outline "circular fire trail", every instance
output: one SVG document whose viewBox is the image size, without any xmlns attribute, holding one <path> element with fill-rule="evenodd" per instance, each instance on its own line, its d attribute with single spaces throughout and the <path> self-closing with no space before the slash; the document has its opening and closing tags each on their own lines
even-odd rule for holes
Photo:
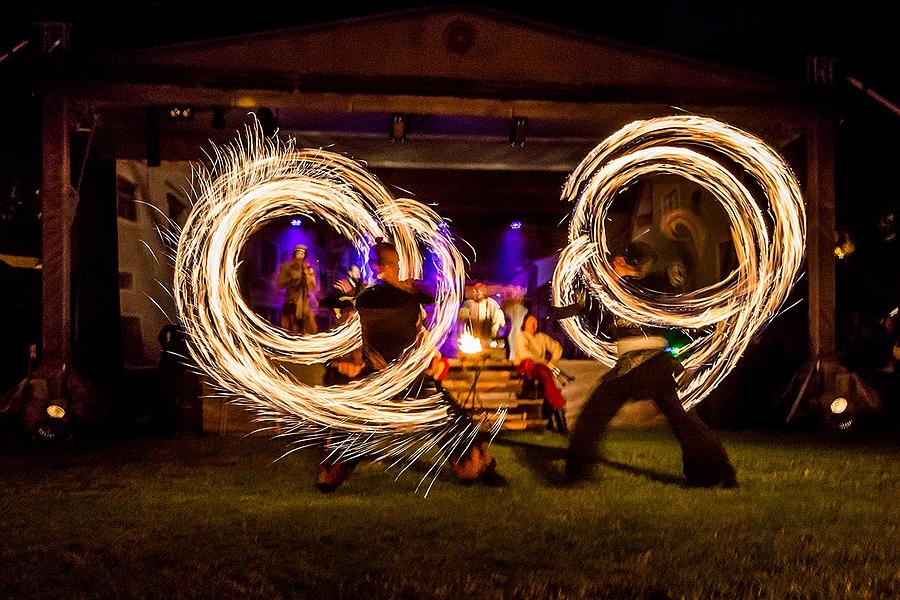
<svg viewBox="0 0 900 600">
<path fill-rule="evenodd" d="M 412 388 L 455 323 L 463 289 L 464 271 L 462 259 L 440 217 L 426 206 L 412 200 L 395 199 L 379 181 L 354 160 L 324 150 L 295 149 L 292 142 L 271 141 L 252 129 L 242 141 L 215 151 L 211 169 L 196 169 L 193 184 L 193 209 L 178 238 L 173 296 L 187 336 L 192 360 L 224 393 L 257 412 L 260 420 L 281 426 L 285 434 L 301 436 L 297 444 L 315 444 L 327 437 L 343 456 L 376 452 L 383 458 L 435 450 L 444 457 L 446 450 L 472 441 L 476 426 L 450 416 L 446 402 L 438 395 L 418 396 Z M 346 385 L 323 387 L 299 383 L 279 363 L 322 363 L 353 351 L 362 344 L 358 315 L 334 331 L 302 336 L 288 333 L 256 315 L 242 298 L 238 281 L 241 250 L 250 236 L 270 220 L 297 214 L 327 224 L 352 243 L 363 257 L 377 236 L 395 243 L 401 260 L 401 278 L 421 278 L 424 267 L 419 247 L 425 247 L 437 263 L 436 309 L 416 343 L 387 368 Z"/>
<path fill-rule="evenodd" d="M 801 267 L 805 246 L 805 211 L 798 183 L 785 161 L 762 140 L 744 131 L 709 118 L 690 116 L 678 116 L 633 122 L 604 140 L 585 158 L 568 179 L 562 194 L 563 200 L 575 202 L 569 232 L 569 244 L 562 253 L 551 283 L 554 305 L 565 306 L 575 303 L 577 284 L 585 285 L 606 310 L 638 324 L 683 329 L 695 340 L 679 351 L 686 370 L 679 379 L 679 394 L 686 409 L 700 402 L 734 367 L 755 333 L 782 307 Z M 728 216 L 739 265 L 724 281 L 695 291 L 678 295 L 656 293 L 631 285 L 613 272 L 604 223 L 617 193 L 642 177 L 657 174 L 676 174 L 705 188 L 720 202 Z M 615 364 L 615 345 L 590 333 L 578 316 L 561 321 L 568 335 L 590 356 L 607 365 Z M 709 156 L 722 156 L 751 176 L 768 201 L 767 214 L 762 211 L 750 190 L 730 170 Z"/>
</svg>

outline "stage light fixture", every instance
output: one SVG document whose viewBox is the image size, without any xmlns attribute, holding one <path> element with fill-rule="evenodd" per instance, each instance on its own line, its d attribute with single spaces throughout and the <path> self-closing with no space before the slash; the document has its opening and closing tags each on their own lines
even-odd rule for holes
<svg viewBox="0 0 900 600">
<path fill-rule="evenodd" d="M 404 143 L 406 139 L 406 116 L 397 114 L 392 116 L 392 120 L 389 137 L 391 142 Z"/>
<path fill-rule="evenodd" d="M 301 227 L 302 225 L 302 220 L 299 218 L 293 218 L 291 221 L 291 225 L 294 227 Z"/>
<path fill-rule="evenodd" d="M 526 141 L 527 123 L 527 119 L 522 117 L 513 117 L 510 124 L 510 128 L 509 141 L 510 145 L 515 146 L 523 147 Z"/>
<path fill-rule="evenodd" d="M 518 230 L 522 228 L 522 224 L 521 221 L 515 220 L 511 222 L 510 227 L 511 230 Z"/>
<path fill-rule="evenodd" d="M 52 404 L 47 407 L 46 411 L 48 415 L 52 418 L 57 419 L 61 419 L 65 417 L 66 413 L 65 409 L 57 404 Z"/>
<path fill-rule="evenodd" d="M 193 120 L 194 114 L 194 110 L 192 106 L 188 105 L 173 105 L 169 107 L 168 114 L 169 119 L 174 121 Z"/>
<path fill-rule="evenodd" d="M 848 407 L 848 403 L 846 399 L 842 397 L 836 399 L 830 404 L 830 409 L 833 414 L 841 414 L 845 412 Z"/>
<path fill-rule="evenodd" d="M 828 410 L 826 419 L 831 428 L 841 430 L 848 430 L 854 423 L 854 418 L 858 412 L 850 401 L 845 397 L 836 397 L 828 406 Z"/>
</svg>

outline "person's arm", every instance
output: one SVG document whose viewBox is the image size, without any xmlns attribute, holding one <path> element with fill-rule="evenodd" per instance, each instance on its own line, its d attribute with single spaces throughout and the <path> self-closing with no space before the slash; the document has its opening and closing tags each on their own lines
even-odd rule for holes
<svg viewBox="0 0 900 600">
<path fill-rule="evenodd" d="M 547 353 L 551 354 L 549 362 L 554 365 L 561 359 L 563 350 L 561 344 L 556 340 L 548 335 L 544 334 L 544 336 L 547 346 Z"/>
<path fill-rule="evenodd" d="M 504 313 L 497 302 L 492 299 L 488 299 L 491 303 L 492 313 L 492 327 L 491 329 L 492 337 L 496 337 L 500 328 L 504 326 L 506 322 Z"/>
<path fill-rule="evenodd" d="M 466 300 L 462 305 L 458 314 L 458 320 L 460 323 L 467 324 L 470 319 L 470 301 Z"/>
</svg>

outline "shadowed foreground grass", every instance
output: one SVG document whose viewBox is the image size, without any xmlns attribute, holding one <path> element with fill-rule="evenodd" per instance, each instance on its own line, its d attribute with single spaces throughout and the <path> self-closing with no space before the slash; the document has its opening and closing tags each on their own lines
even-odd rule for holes
<svg viewBox="0 0 900 600">
<path fill-rule="evenodd" d="M 285 444 L 262 439 L 146 440 L 48 448 L 8 447 L 0 450 L 0 597 L 192 597 L 407 598 L 884 598 L 900 596 L 900 443 L 890 436 L 868 441 L 774 434 L 730 434 L 724 440 L 740 475 L 740 490 L 706 490 L 681 488 L 678 447 L 666 431 L 615 431 L 606 444 L 607 462 L 598 466 L 593 480 L 570 487 L 561 486 L 563 438 L 550 434 L 507 434 L 493 446 L 509 488 L 462 487 L 443 475 L 426 499 L 414 493 L 423 471 L 406 473 L 397 482 L 378 465 L 365 464 L 335 496 L 317 494 L 312 485 L 317 452 L 293 455 L 273 464 Z"/>
</svg>

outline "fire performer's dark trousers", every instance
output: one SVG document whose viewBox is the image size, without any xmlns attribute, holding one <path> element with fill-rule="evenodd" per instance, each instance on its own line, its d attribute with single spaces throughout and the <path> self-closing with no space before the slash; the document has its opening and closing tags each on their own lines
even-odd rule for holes
<svg viewBox="0 0 900 600">
<path fill-rule="evenodd" d="M 685 411 L 678 397 L 674 375 L 681 367 L 675 359 L 663 352 L 628 370 L 622 369 L 618 363 L 604 378 L 588 399 L 574 427 L 567 456 L 566 473 L 572 480 L 584 477 L 587 466 L 596 459 L 597 446 L 612 418 L 629 398 L 652 399 L 666 417 L 682 449 L 683 469 L 689 486 L 736 486 L 735 471 L 722 444 L 695 413 Z"/>
</svg>

